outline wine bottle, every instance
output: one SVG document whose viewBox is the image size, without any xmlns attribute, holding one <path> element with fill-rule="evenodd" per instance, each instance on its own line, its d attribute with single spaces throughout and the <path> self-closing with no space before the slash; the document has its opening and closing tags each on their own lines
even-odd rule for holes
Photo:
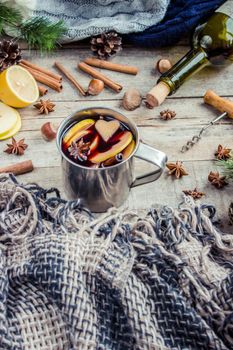
<svg viewBox="0 0 233 350">
<path fill-rule="evenodd" d="M 195 30 L 192 39 L 192 49 L 182 58 L 168 71 L 161 75 L 155 87 L 148 93 L 146 98 L 148 107 L 152 108 L 161 104 L 167 96 L 173 94 L 184 82 L 187 79 L 195 73 L 210 63 L 215 64 L 224 59 L 233 55 L 233 9 L 231 1 L 228 1 L 219 8 L 216 11 L 205 23 L 199 25 Z"/>
</svg>

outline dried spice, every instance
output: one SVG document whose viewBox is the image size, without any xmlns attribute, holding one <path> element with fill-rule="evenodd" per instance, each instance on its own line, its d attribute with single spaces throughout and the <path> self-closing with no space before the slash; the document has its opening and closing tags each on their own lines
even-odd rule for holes
<svg viewBox="0 0 233 350">
<path fill-rule="evenodd" d="M 122 50 L 122 38 L 116 32 L 112 31 L 112 32 L 105 33 L 101 33 L 100 35 L 92 37 L 91 40 L 91 50 L 101 59 L 107 59 Z"/>
<path fill-rule="evenodd" d="M 0 42 L 0 72 L 6 69 L 11 66 L 19 63 L 21 59 L 21 51 L 18 44 L 17 44 L 10 40 L 3 40 L 1 41 Z"/>
<path fill-rule="evenodd" d="M 220 176 L 219 172 L 213 172 L 211 171 L 208 176 L 208 179 L 210 183 L 214 186 L 219 189 L 222 188 L 228 184 L 225 180 L 226 178 L 226 176 Z"/>
<path fill-rule="evenodd" d="M 176 112 L 168 109 L 166 110 L 164 110 L 160 112 L 160 118 L 164 120 L 169 120 L 173 119 L 176 115 Z"/>
<path fill-rule="evenodd" d="M 132 111 L 130 110 L 134 110 L 137 108 L 141 105 L 142 98 L 140 92 L 135 88 L 130 88 L 129 90 L 125 92 L 122 102 L 122 106 L 127 110 Z"/>
<path fill-rule="evenodd" d="M 17 142 L 13 136 L 12 138 L 12 142 L 11 144 L 7 144 L 8 148 L 3 152 L 9 153 L 7 154 L 23 155 L 25 150 L 27 149 L 28 145 L 24 143 L 25 138 L 18 141 Z"/>
<path fill-rule="evenodd" d="M 44 114 L 48 115 L 49 113 L 54 111 L 55 104 L 53 102 L 52 103 L 50 99 L 46 100 L 40 99 L 40 101 L 35 104 L 34 107 L 35 107 L 40 110 L 39 111 L 40 114 Z"/>
<path fill-rule="evenodd" d="M 177 179 L 182 177 L 183 176 L 188 175 L 188 174 L 185 169 L 184 170 L 183 163 L 180 161 L 176 161 L 176 163 L 167 163 L 166 166 L 169 170 L 169 175 L 172 175 L 176 177 Z"/>
<path fill-rule="evenodd" d="M 194 188 L 194 190 L 183 190 L 183 193 L 188 196 L 190 196 L 195 200 L 202 198 L 204 195 L 205 197 L 205 193 L 197 190 L 197 188 Z"/>
<path fill-rule="evenodd" d="M 78 159 L 82 161 L 86 161 L 87 159 L 87 157 L 90 151 L 90 146 L 91 142 L 84 142 L 83 138 L 77 142 L 73 142 L 69 148 L 68 149 L 68 150 L 70 154 L 74 159 Z"/>
<path fill-rule="evenodd" d="M 230 158 L 231 149 L 230 148 L 226 148 L 221 145 L 218 145 L 217 151 L 215 152 L 215 156 L 216 156 L 218 160 L 226 160 Z"/>
</svg>

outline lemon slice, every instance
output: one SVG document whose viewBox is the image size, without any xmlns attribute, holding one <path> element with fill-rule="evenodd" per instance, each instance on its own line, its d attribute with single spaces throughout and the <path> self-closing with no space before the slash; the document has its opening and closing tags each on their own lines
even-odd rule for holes
<svg viewBox="0 0 233 350">
<path fill-rule="evenodd" d="M 14 65 L 3 71 L 0 75 L 0 99 L 5 103 L 10 106 L 18 108 L 22 108 L 27 106 L 36 102 L 39 97 L 39 93 L 37 84 L 33 76 L 25 69 L 20 66 Z"/>
<path fill-rule="evenodd" d="M 0 137 L 0 140 L 4 140 L 12 137 L 21 129 L 21 118 L 19 114 L 18 114 L 16 123 L 12 129 L 7 133 Z"/>
<path fill-rule="evenodd" d="M 17 122 L 19 114 L 16 110 L 0 102 L 0 138 L 5 136 L 4 135 L 6 134 L 14 127 Z"/>
</svg>

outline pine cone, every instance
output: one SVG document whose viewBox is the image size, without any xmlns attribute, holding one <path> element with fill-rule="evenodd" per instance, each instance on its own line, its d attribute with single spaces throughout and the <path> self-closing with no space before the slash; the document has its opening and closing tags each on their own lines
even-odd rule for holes
<svg viewBox="0 0 233 350">
<path fill-rule="evenodd" d="M 111 32 L 107 33 L 103 33 L 97 36 L 91 38 L 91 50 L 101 59 L 107 59 L 122 50 L 122 38 L 115 32 Z"/>
<path fill-rule="evenodd" d="M 13 65 L 19 63 L 19 62 L 21 59 L 21 51 L 18 44 L 14 43 L 13 41 L 7 40 L 4 40 L 0 41 L 0 72 Z"/>
</svg>

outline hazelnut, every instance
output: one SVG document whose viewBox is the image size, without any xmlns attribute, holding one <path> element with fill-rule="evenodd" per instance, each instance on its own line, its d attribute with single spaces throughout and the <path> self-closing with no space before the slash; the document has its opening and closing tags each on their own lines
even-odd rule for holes
<svg viewBox="0 0 233 350">
<path fill-rule="evenodd" d="M 172 66 L 171 62 L 169 61 L 171 60 L 165 59 L 160 59 L 156 64 L 156 68 L 158 71 L 158 72 L 162 74 L 163 73 L 167 72 Z"/>
<path fill-rule="evenodd" d="M 89 84 L 87 91 L 87 95 L 99 95 L 97 94 L 101 93 L 104 88 L 104 82 L 102 80 L 98 79 L 92 79 Z"/>
<path fill-rule="evenodd" d="M 47 141 L 51 141 L 56 138 L 56 137 L 58 126 L 50 122 L 46 122 L 46 123 L 42 125 L 41 130 L 42 135 L 45 140 Z"/>
<path fill-rule="evenodd" d="M 135 88 L 131 88 L 126 92 L 125 92 L 122 103 L 122 106 L 127 110 L 132 111 L 130 110 L 134 110 L 137 108 L 141 105 L 142 98 L 139 91 Z"/>
</svg>

